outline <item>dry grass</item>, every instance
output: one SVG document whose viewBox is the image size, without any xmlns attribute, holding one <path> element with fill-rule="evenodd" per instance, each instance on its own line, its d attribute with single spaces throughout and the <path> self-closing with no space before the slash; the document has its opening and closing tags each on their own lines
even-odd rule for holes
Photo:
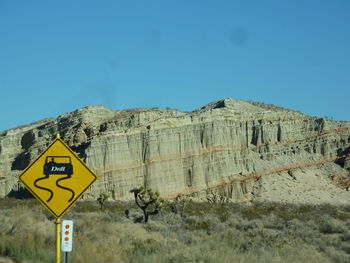
<svg viewBox="0 0 350 263">
<path fill-rule="evenodd" d="M 70 255 L 70 262 L 80 263 L 147 262 L 213 262 L 217 263 L 232 262 L 346 262 L 350 262 L 350 209 L 330 206 L 304 206 L 273 204 L 256 204 L 252 205 L 191 203 L 186 207 L 183 217 L 173 213 L 167 208 L 157 216 L 151 217 L 149 224 L 135 223 L 142 214 L 133 203 L 108 202 L 105 209 L 101 210 L 97 202 L 78 202 L 64 218 L 74 220 L 75 227 L 73 251 Z M 8 257 L 19 263 L 46 263 L 54 261 L 54 219 L 34 200 L 19 201 L 15 200 L 0 200 L 0 257 Z M 129 208 L 130 218 L 125 218 L 124 210 Z"/>
</svg>

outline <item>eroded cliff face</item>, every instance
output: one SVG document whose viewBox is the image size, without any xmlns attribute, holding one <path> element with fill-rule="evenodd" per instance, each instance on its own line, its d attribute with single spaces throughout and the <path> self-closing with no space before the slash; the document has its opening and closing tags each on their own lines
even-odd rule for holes
<svg viewBox="0 0 350 263">
<path fill-rule="evenodd" d="M 56 133 L 60 133 L 63 140 L 67 142 L 97 175 L 99 179 L 85 196 L 93 198 L 102 192 L 107 192 L 115 199 L 131 199 L 130 189 L 143 185 L 159 191 L 165 197 L 172 198 L 181 195 L 188 195 L 202 197 L 219 195 L 236 200 L 250 200 L 254 199 L 284 201 L 290 199 L 314 202 L 335 201 L 341 203 L 350 202 L 350 195 L 347 191 L 349 176 L 350 122 L 338 122 L 308 116 L 292 111 L 264 104 L 227 99 L 211 103 L 200 109 L 187 113 L 172 110 L 146 109 L 137 109 L 121 111 L 108 110 L 101 106 L 87 107 L 61 116 L 56 119 L 49 119 L 0 133 L 0 195 L 4 196 L 19 189 L 16 177 L 36 156 L 50 144 Z M 304 188 L 309 186 L 313 189 L 309 199 L 305 199 Z"/>
</svg>

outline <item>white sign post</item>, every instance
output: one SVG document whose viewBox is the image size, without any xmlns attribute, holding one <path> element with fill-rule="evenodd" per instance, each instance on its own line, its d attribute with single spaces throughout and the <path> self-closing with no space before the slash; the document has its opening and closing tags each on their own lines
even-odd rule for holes
<svg viewBox="0 0 350 263">
<path fill-rule="evenodd" d="M 73 221 L 71 220 L 64 220 L 62 221 L 61 234 L 61 251 L 64 252 L 64 263 L 68 263 L 68 252 L 71 252 L 72 250 L 73 236 Z"/>
</svg>

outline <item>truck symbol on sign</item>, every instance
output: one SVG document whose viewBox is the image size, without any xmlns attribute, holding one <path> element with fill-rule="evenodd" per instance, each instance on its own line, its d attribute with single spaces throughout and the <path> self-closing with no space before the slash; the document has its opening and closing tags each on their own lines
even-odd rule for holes
<svg viewBox="0 0 350 263">
<path fill-rule="evenodd" d="M 71 158 L 68 156 L 47 156 L 46 159 L 44 166 L 44 175 L 49 176 L 47 175 L 54 174 L 63 174 L 70 175 L 70 177 L 73 173 L 73 167 L 71 163 Z M 64 159 L 68 159 L 69 162 L 67 163 L 57 163 L 55 162 L 55 158 Z"/>
<path fill-rule="evenodd" d="M 71 162 L 71 158 L 68 156 L 47 156 L 45 162 L 43 169 L 43 170 L 44 177 L 39 178 L 34 181 L 34 185 L 38 188 L 48 192 L 51 194 L 47 200 L 48 203 L 53 197 L 54 193 L 51 189 L 38 185 L 38 182 L 42 180 L 49 179 L 51 174 L 52 175 L 66 175 L 66 177 L 63 177 L 56 180 L 56 186 L 71 193 L 71 197 L 69 198 L 68 203 L 72 201 L 75 195 L 74 191 L 71 189 L 66 187 L 59 184 L 61 181 L 69 179 L 73 174 L 73 166 Z M 62 162 L 62 158 L 65 161 L 69 161 L 67 162 Z M 57 158 L 60 162 L 56 162 Z"/>
</svg>

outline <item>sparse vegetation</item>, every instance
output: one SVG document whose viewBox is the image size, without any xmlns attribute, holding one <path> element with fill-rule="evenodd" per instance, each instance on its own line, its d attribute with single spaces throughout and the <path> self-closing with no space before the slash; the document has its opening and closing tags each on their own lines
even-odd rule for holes
<svg viewBox="0 0 350 263">
<path fill-rule="evenodd" d="M 106 193 L 100 193 L 99 198 L 98 196 L 97 200 L 100 205 L 101 210 L 103 210 L 103 208 L 105 204 L 105 203 L 109 197 L 110 196 Z"/>
<path fill-rule="evenodd" d="M 206 198 L 207 202 L 212 203 L 222 203 L 229 202 L 229 198 L 224 196 L 217 193 L 211 193 L 206 196 Z"/>
<path fill-rule="evenodd" d="M 274 204 L 261 203 L 251 204 L 188 202 L 183 217 L 174 213 L 169 209 L 163 209 L 146 224 L 134 223 L 135 219 L 144 214 L 134 202 L 105 202 L 103 213 L 96 201 L 77 202 L 64 218 L 74 220 L 75 227 L 73 251 L 70 255 L 70 262 L 82 263 L 173 262 L 202 262 L 215 263 L 244 262 L 248 263 L 265 262 L 350 262 L 350 208 L 327 205 L 316 206 L 306 205 Z M 41 263 L 54 262 L 54 220 L 37 200 L 0 200 L 0 257 L 10 257 L 17 263 Z M 125 217 L 125 209 L 129 210 L 129 218 Z"/>
<path fill-rule="evenodd" d="M 169 204 L 171 211 L 175 214 L 179 214 L 182 218 L 184 216 L 185 210 L 188 204 L 191 203 L 191 199 L 185 196 L 183 197 L 177 196 L 172 202 L 171 200 Z"/>
<path fill-rule="evenodd" d="M 136 205 L 143 211 L 143 216 L 145 225 L 147 223 L 149 219 L 149 215 L 154 215 L 158 214 L 161 209 L 163 202 L 163 201 L 160 197 L 160 196 L 159 192 L 155 192 L 151 189 L 143 187 L 139 187 L 141 188 L 136 188 L 131 190 L 131 191 L 134 195 Z"/>
</svg>

